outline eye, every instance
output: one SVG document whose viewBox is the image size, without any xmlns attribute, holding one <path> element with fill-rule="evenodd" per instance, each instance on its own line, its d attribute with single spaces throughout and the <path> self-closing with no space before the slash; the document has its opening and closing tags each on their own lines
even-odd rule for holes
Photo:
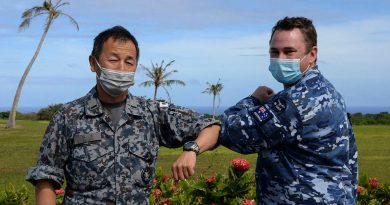
<svg viewBox="0 0 390 205">
<path fill-rule="evenodd" d="M 286 49 L 285 51 L 284 49 L 284 54 L 287 55 L 292 55 L 297 51 L 293 49 Z"/>
<path fill-rule="evenodd" d="M 276 50 L 272 50 L 270 52 L 269 50 L 269 54 L 272 56 L 277 55 L 280 53 Z"/>
<path fill-rule="evenodd" d="M 126 58 L 125 63 L 130 66 L 134 66 L 135 64 L 135 60 L 131 59 L 127 59 Z"/>
</svg>

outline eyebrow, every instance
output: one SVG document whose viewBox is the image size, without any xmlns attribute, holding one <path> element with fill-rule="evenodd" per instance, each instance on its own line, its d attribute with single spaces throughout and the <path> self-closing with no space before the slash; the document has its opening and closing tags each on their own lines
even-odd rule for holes
<svg viewBox="0 0 390 205">
<path fill-rule="evenodd" d="M 292 50 L 297 51 L 297 49 L 293 47 L 283 47 L 281 50 Z M 280 50 L 278 49 L 274 47 L 272 47 L 268 50 Z"/>
<path fill-rule="evenodd" d="M 113 52 L 111 52 L 111 54 L 110 52 L 108 56 L 113 56 L 119 58 L 119 55 L 117 53 Z M 130 56 L 126 56 L 126 60 L 134 60 L 135 62 L 135 58 L 134 57 L 129 55 Z"/>
</svg>

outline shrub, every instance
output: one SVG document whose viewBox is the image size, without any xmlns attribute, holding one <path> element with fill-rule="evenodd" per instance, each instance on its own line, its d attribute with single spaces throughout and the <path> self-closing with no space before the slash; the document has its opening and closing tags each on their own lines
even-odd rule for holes
<svg viewBox="0 0 390 205">
<path fill-rule="evenodd" d="M 37 114 L 33 112 L 31 113 L 24 113 L 16 112 L 16 119 L 19 120 L 36 120 L 38 119 Z M 0 112 L 0 119 L 8 119 L 9 117 L 9 111 L 5 112 Z"/>
<path fill-rule="evenodd" d="M 37 114 L 39 120 L 51 120 L 54 114 L 61 108 L 63 104 L 59 103 L 61 104 L 56 104 L 50 105 L 47 107 L 40 109 Z"/>
<path fill-rule="evenodd" d="M 188 205 L 192 204 L 196 205 L 201 204 L 223 204 L 242 205 L 240 204 L 250 205 L 255 204 L 254 200 L 255 196 L 255 182 L 253 173 L 249 172 L 250 165 L 248 161 L 241 159 L 235 159 L 237 160 L 232 160 L 231 165 L 228 169 L 228 175 L 226 176 L 218 174 L 207 177 L 200 175 L 197 179 L 191 180 L 185 180 L 177 183 L 172 177 L 162 176 L 162 168 L 158 168 L 156 176 L 150 197 L 150 204 L 175 204 Z"/>
<path fill-rule="evenodd" d="M 56 205 L 60 205 L 62 204 L 64 199 L 65 192 L 66 191 L 62 188 L 55 190 L 56 198 Z"/>
<path fill-rule="evenodd" d="M 7 112 L 0 112 L 0 119 L 4 119 L 9 118 L 9 111 Z"/>
<path fill-rule="evenodd" d="M 28 197 L 27 188 L 24 184 L 20 189 L 16 189 L 12 184 L 9 184 L 5 189 L 4 191 L 0 193 L 0 204 L 3 205 L 26 205 L 27 203 Z"/>
<path fill-rule="evenodd" d="M 359 205 L 386 205 L 390 204 L 390 185 L 385 184 L 381 184 L 375 177 L 369 178 L 365 175 L 361 177 L 359 181 L 359 185 L 357 189 L 358 196 L 357 203 Z"/>
</svg>

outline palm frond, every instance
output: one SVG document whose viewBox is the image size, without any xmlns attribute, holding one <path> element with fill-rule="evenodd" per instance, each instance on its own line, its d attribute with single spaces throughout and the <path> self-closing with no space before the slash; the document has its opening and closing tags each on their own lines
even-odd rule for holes
<svg viewBox="0 0 390 205">
<path fill-rule="evenodd" d="M 153 85 L 154 85 L 154 81 L 145 81 L 141 83 L 138 85 L 145 87 L 149 87 Z"/>
<path fill-rule="evenodd" d="M 19 26 L 19 31 L 21 31 L 29 27 L 31 20 L 31 18 L 25 18 Z"/>
<path fill-rule="evenodd" d="M 166 79 L 171 75 L 174 73 L 179 72 L 176 70 L 171 70 L 173 71 L 166 72 L 162 77 L 162 79 Z"/>
<path fill-rule="evenodd" d="M 77 22 L 74 18 L 67 14 L 62 12 L 58 13 L 61 15 L 67 16 L 70 21 L 72 25 L 73 24 L 77 29 L 78 30 L 79 30 L 79 26 Z"/>
<path fill-rule="evenodd" d="M 167 95 L 168 99 L 168 102 L 171 103 L 171 98 L 169 93 L 166 87 L 164 86 L 161 87 L 165 90 L 165 91 Z"/>
<path fill-rule="evenodd" d="M 185 82 L 180 80 L 166 80 L 162 82 L 162 85 L 165 85 L 169 87 L 170 86 L 175 84 L 185 86 Z"/>
<path fill-rule="evenodd" d="M 165 69 L 171 65 L 175 62 L 175 60 L 171 60 L 167 65 L 165 65 L 164 69 Z M 161 67 L 163 67 L 163 62 L 165 61 L 162 61 Z"/>
<path fill-rule="evenodd" d="M 29 18 L 33 16 L 34 15 L 41 13 L 42 11 L 46 11 L 46 9 L 42 7 L 38 6 L 36 6 L 34 7 L 26 10 L 22 13 L 22 17 L 20 18 Z"/>
<path fill-rule="evenodd" d="M 206 88 L 202 93 L 205 93 L 210 94 L 211 92 L 210 88 Z"/>
<path fill-rule="evenodd" d="M 167 68 L 172 65 L 173 62 L 176 62 L 173 60 L 168 63 L 168 64 L 164 65 L 165 61 L 163 59 L 160 64 L 151 62 L 152 67 L 150 68 L 149 66 L 149 68 L 141 64 L 140 64 L 142 68 L 145 72 L 146 76 L 150 78 L 152 80 L 141 83 L 143 86 L 147 85 L 149 86 L 154 85 L 157 90 L 159 87 L 163 87 L 166 91 L 169 98 L 170 98 L 168 91 L 167 92 L 166 87 L 169 87 L 175 84 L 185 86 L 185 82 L 180 80 L 172 80 L 167 78 L 175 72 L 179 72 L 177 70 L 167 71 Z"/>
<path fill-rule="evenodd" d="M 69 5 L 70 3 L 69 2 L 65 2 L 61 3 L 62 1 L 63 0 L 60 0 L 55 4 L 54 8 L 56 9 L 60 7 L 65 5 Z"/>
<path fill-rule="evenodd" d="M 51 10 L 49 9 L 53 6 L 52 5 L 51 1 L 44 1 L 44 2 L 42 7 L 47 10 Z"/>
<path fill-rule="evenodd" d="M 150 69 L 145 66 L 141 64 L 140 63 L 141 68 L 147 73 L 145 73 L 147 77 L 152 78 L 150 79 L 154 79 L 154 74 Z"/>
<path fill-rule="evenodd" d="M 37 13 L 36 13 L 31 17 L 34 18 L 41 15 L 48 14 L 49 14 L 49 11 L 45 11 Z"/>
<path fill-rule="evenodd" d="M 220 79 L 219 79 L 216 84 L 212 84 L 208 82 L 206 82 L 207 86 L 207 87 L 202 93 L 212 94 L 216 96 L 221 92 L 223 88 L 223 84 L 221 82 L 220 84 Z"/>
<path fill-rule="evenodd" d="M 29 9 L 28 9 L 23 12 L 21 18 L 30 18 L 32 16 L 33 12 L 33 8 Z"/>
</svg>

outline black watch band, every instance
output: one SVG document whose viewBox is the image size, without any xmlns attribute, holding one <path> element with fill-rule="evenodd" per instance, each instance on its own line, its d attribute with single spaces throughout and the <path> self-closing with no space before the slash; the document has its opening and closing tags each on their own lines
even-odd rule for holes
<svg viewBox="0 0 390 205">
<path fill-rule="evenodd" d="M 185 143 L 183 147 L 183 151 L 192 151 L 196 153 L 196 155 L 199 155 L 200 153 L 200 149 L 198 145 L 195 141 L 189 141 Z"/>
</svg>

